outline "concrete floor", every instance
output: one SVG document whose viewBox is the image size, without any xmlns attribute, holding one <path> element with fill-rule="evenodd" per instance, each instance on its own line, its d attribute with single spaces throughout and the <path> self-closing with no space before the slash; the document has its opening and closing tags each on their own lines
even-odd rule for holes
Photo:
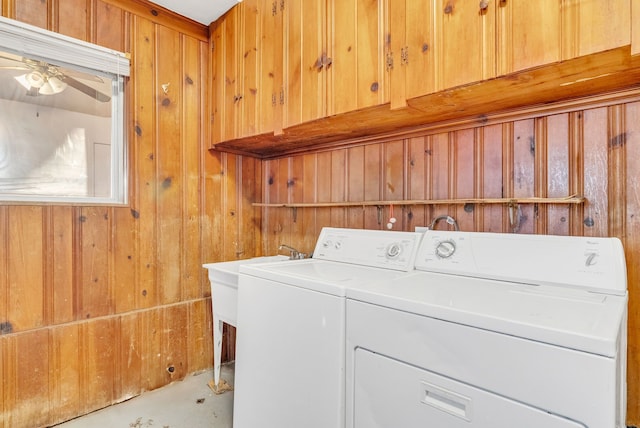
<svg viewBox="0 0 640 428">
<path fill-rule="evenodd" d="M 150 428 L 232 428 L 233 391 L 229 391 L 219 395 L 214 394 L 208 384 L 210 380 L 213 384 L 213 370 L 203 372 L 189 376 L 182 380 L 153 391 L 146 392 L 125 402 L 109 407 L 55 426 L 57 428 Z M 221 376 L 229 385 L 233 386 L 234 375 L 233 364 L 222 366 Z"/>
</svg>

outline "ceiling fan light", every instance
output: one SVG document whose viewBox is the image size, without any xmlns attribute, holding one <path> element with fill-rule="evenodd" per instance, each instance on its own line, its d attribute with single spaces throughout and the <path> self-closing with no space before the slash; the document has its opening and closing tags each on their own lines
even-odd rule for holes
<svg viewBox="0 0 640 428">
<path fill-rule="evenodd" d="M 40 88 L 44 85 L 46 81 L 44 76 L 39 72 L 38 71 L 34 71 L 26 75 L 26 79 L 28 83 L 32 86 L 30 87 Z"/>
<path fill-rule="evenodd" d="M 45 95 L 50 95 L 57 94 L 65 90 L 67 84 L 58 78 L 54 76 L 47 79 L 43 85 L 39 88 L 39 93 Z"/>
<path fill-rule="evenodd" d="M 23 75 L 16 76 L 14 77 L 16 81 L 22 85 L 26 90 L 30 90 L 31 89 L 31 85 L 28 80 L 27 78 L 28 74 L 21 74 Z"/>
</svg>

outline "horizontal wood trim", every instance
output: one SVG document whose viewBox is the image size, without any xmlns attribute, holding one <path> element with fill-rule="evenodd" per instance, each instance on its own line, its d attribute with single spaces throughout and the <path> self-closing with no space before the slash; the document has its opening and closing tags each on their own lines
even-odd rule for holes
<svg viewBox="0 0 640 428">
<path fill-rule="evenodd" d="M 258 207 L 277 208 L 313 208 L 336 207 L 380 206 L 397 205 L 432 205 L 489 204 L 505 204 L 509 205 L 518 204 L 581 204 L 586 202 L 586 198 L 579 196 L 569 196 L 562 198 L 543 198 L 539 197 L 519 198 L 468 198 L 456 199 L 418 200 L 393 200 L 334 202 L 314 203 L 255 203 L 251 205 Z"/>
<path fill-rule="evenodd" d="M 108 3 L 118 7 L 135 15 L 180 32 L 185 35 L 193 37 L 201 41 L 208 42 L 209 38 L 209 27 L 178 14 L 163 7 L 144 0 L 102 0 Z"/>
<path fill-rule="evenodd" d="M 359 143 L 379 141 L 405 134 L 423 134 L 433 129 L 449 129 L 453 126 L 482 126 L 494 121 L 510 120 L 513 115 L 549 114 L 550 110 L 576 109 L 596 101 L 604 102 L 610 95 L 611 103 L 620 102 L 620 97 L 638 96 L 640 92 L 640 56 L 630 56 L 630 45 L 615 49 L 512 74 L 470 85 L 462 86 L 409 100 L 407 108 L 391 110 L 388 104 L 324 118 L 285 129 L 282 135 L 265 134 L 218 143 L 212 149 L 267 159 L 308 152 L 320 149 L 333 149 Z"/>
</svg>

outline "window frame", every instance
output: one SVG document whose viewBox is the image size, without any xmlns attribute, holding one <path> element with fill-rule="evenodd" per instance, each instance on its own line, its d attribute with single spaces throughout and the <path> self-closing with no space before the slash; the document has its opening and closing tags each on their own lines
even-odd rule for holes
<svg viewBox="0 0 640 428">
<path fill-rule="evenodd" d="M 55 195 L 35 195 L 11 193 L 0 193 L 0 204 L 11 203 L 49 203 L 87 205 L 128 205 L 128 153 L 127 134 L 124 128 L 126 114 L 125 107 L 125 78 L 130 76 L 130 59 L 128 54 L 103 47 L 24 23 L 0 16 L 0 51 L 6 52 L 97 75 L 107 76 L 112 79 L 111 118 L 111 193 L 110 197 Z"/>
</svg>

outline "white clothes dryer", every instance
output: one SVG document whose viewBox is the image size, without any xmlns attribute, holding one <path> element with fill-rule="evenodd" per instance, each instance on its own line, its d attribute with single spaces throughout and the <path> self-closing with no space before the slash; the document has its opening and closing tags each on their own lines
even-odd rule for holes
<svg viewBox="0 0 640 428">
<path fill-rule="evenodd" d="M 361 285 L 380 280 L 392 281 L 413 269 L 415 256 L 422 235 L 414 232 L 382 231 L 330 228 L 323 228 L 311 259 L 248 265 L 241 265 L 238 290 L 238 326 L 236 346 L 237 352 L 235 368 L 234 428 L 340 428 L 344 426 L 345 384 L 345 290 L 357 284 Z"/>
<path fill-rule="evenodd" d="M 514 426 L 536 428 L 621 428 L 625 427 L 626 391 L 627 289 L 625 260 L 621 242 L 614 238 L 592 238 L 435 231 L 427 231 L 416 259 L 416 272 L 401 278 L 347 289 L 346 318 L 347 330 L 346 427 L 351 428 L 414 428 L 430 426 L 441 428 L 505 428 Z"/>
</svg>

